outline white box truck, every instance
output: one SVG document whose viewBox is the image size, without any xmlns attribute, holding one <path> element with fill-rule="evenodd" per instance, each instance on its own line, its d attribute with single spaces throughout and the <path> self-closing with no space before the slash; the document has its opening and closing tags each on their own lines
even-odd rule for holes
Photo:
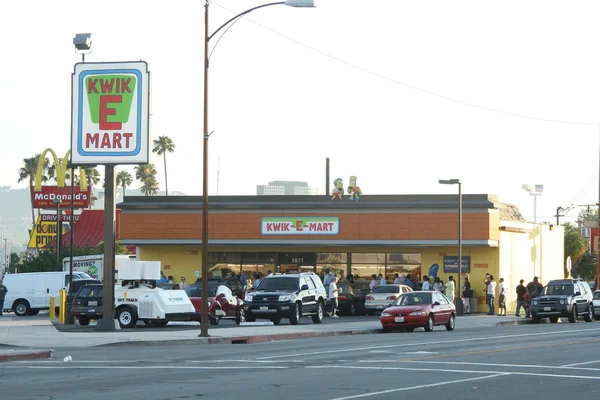
<svg viewBox="0 0 600 400">
<path fill-rule="evenodd" d="M 104 267 L 103 269 L 104 261 L 104 255 L 89 255 L 87 256 L 81 256 L 73 257 L 73 271 L 83 272 L 95 279 L 103 280 Z M 133 255 L 115 255 L 115 279 L 118 279 L 118 266 L 120 262 L 129 261 L 134 261 L 137 257 Z M 69 272 L 70 268 L 70 257 L 63 258 L 63 271 Z"/>
<path fill-rule="evenodd" d="M 41 310 L 49 309 L 50 297 L 55 297 L 58 305 L 59 295 L 59 290 L 65 288 L 69 282 L 69 272 L 57 271 L 59 272 L 40 272 L 28 273 L 8 274 L 4 276 L 3 283 L 7 288 L 8 291 L 5 298 L 4 305 L 5 311 L 14 311 L 17 316 L 36 315 Z M 91 279 L 88 275 L 82 272 L 73 272 L 73 280 L 84 279 Z"/>
</svg>

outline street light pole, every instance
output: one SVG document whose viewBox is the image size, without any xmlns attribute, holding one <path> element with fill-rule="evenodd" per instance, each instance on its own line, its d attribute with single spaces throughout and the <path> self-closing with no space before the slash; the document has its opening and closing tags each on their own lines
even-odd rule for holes
<svg viewBox="0 0 600 400">
<path fill-rule="evenodd" d="M 209 216 L 208 182 L 208 141 L 210 136 L 208 122 L 208 106 L 209 102 L 208 89 L 209 51 L 209 42 L 218 32 L 228 25 L 233 25 L 244 15 L 261 8 L 277 5 L 285 5 L 293 7 L 316 7 L 316 0 L 290 0 L 264 4 L 251 8 L 240 13 L 230 19 L 223 24 L 211 34 L 209 34 L 209 10 L 210 0 L 206 0 L 205 5 L 204 55 L 204 84 L 203 149 L 203 186 L 202 209 L 202 233 L 201 288 L 201 331 L 199 337 L 208 337 L 208 273 L 208 220 Z"/>
<path fill-rule="evenodd" d="M 457 294 L 455 297 L 455 302 L 456 312 L 457 316 L 463 316 L 462 292 L 461 287 L 462 289 L 462 181 L 459 179 L 452 179 L 448 180 L 439 180 L 439 184 L 458 185 L 458 238 L 457 242 L 458 246 L 458 260 L 457 264 L 458 269 L 457 284 Z"/>
<path fill-rule="evenodd" d="M 60 268 L 60 254 L 62 226 L 60 219 L 60 206 L 61 202 L 60 198 L 56 198 L 53 200 L 56 205 L 56 238 L 55 242 L 56 252 L 56 265 L 55 267 L 58 272 L 63 268 Z"/>
</svg>

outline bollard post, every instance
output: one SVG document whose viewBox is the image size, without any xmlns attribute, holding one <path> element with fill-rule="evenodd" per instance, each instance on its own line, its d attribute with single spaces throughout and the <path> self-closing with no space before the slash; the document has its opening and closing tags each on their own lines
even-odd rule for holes
<svg viewBox="0 0 600 400">
<path fill-rule="evenodd" d="M 65 289 L 60 289 L 59 294 L 60 292 L 59 301 L 59 307 L 60 305 L 59 314 L 59 322 L 60 324 L 64 324 L 65 320 L 65 309 L 66 293 Z"/>
<path fill-rule="evenodd" d="M 55 297 L 51 296 L 49 299 L 49 318 L 53 320 L 56 318 L 55 307 L 56 309 L 56 301 Z"/>
</svg>

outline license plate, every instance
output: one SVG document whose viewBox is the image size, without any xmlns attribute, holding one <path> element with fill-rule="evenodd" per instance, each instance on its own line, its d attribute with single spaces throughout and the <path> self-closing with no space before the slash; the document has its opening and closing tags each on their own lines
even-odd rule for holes
<svg viewBox="0 0 600 400">
<path fill-rule="evenodd" d="M 97 306 L 97 301 L 89 301 L 88 304 L 88 306 Z"/>
<path fill-rule="evenodd" d="M 395 322 L 404 322 L 404 317 L 395 317 Z"/>
<path fill-rule="evenodd" d="M 268 306 L 261 306 L 260 309 L 260 311 L 268 311 Z"/>
<path fill-rule="evenodd" d="M 547 311 L 551 311 L 551 307 L 544 307 L 544 309 L 542 310 Z"/>
</svg>

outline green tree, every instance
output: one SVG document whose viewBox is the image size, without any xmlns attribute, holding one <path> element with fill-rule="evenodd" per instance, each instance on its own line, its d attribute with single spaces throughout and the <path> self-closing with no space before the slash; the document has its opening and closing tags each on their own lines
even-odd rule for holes
<svg viewBox="0 0 600 400">
<path fill-rule="evenodd" d="M 19 269 L 19 267 L 21 263 L 21 258 L 18 253 L 13 252 L 10 254 L 10 258 L 9 265 L 7 271 L 13 273 L 17 273 Z"/>
<path fill-rule="evenodd" d="M 166 194 L 168 197 L 168 188 L 167 171 L 166 154 L 167 152 L 172 153 L 174 152 L 175 146 L 172 140 L 167 136 L 159 136 L 158 139 L 153 140 L 153 149 L 152 151 L 158 155 L 163 155 L 165 175 L 165 188 Z"/>
<path fill-rule="evenodd" d="M 116 185 L 122 187 L 123 191 L 123 197 L 125 197 L 126 187 L 129 187 L 133 182 L 133 178 L 131 174 L 127 171 L 126 170 L 122 170 L 117 173 L 116 178 Z"/>
<path fill-rule="evenodd" d="M 141 190 L 145 196 L 149 196 L 156 195 L 158 191 L 159 187 L 156 177 L 157 172 L 155 166 L 152 164 L 145 164 L 143 165 L 139 165 L 135 167 L 135 178 L 142 183 Z"/>
<path fill-rule="evenodd" d="M 588 247 L 588 243 L 586 239 L 581 236 L 580 229 L 570 223 L 566 223 L 563 225 L 564 229 L 564 247 L 565 265 L 566 263 L 566 258 L 570 256 L 572 263 L 572 269 L 576 271 L 578 266 Z M 565 268 L 565 276 L 569 275 Z"/>
<path fill-rule="evenodd" d="M 25 180 L 28 180 L 30 188 L 34 186 L 38 165 L 41 155 L 40 153 L 34 155 L 34 157 L 26 158 L 23 159 L 23 165 L 18 171 L 19 176 L 18 183 Z M 42 178 L 42 182 L 47 182 L 49 178 L 48 177 L 49 162 L 46 158 L 43 163 Z M 32 222 L 32 226 L 35 226 L 36 221 L 35 218 L 35 214 L 33 204 L 33 197 L 30 197 L 31 201 Z"/>
<path fill-rule="evenodd" d="M 595 281 L 597 273 L 597 254 L 591 254 L 586 252 L 583 256 L 578 266 L 577 265 L 576 275 L 581 278 L 588 281 Z"/>
<path fill-rule="evenodd" d="M 115 244 L 115 254 L 123 255 L 126 254 L 130 254 L 126 246 L 120 243 L 120 241 L 116 241 Z M 104 254 L 104 242 L 102 242 L 98 244 L 98 246 L 94 248 L 95 253 L 93 254 Z"/>
</svg>

